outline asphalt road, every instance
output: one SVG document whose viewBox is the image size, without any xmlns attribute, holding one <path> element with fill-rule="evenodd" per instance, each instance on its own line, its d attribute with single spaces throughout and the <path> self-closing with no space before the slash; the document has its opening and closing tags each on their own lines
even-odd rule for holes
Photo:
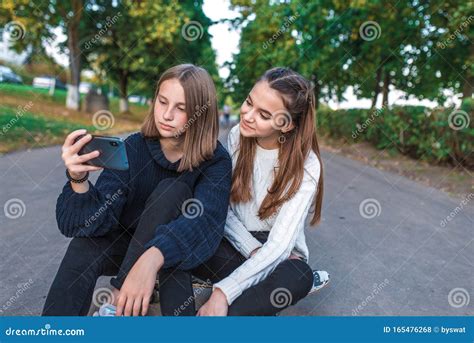
<svg viewBox="0 0 474 343">
<path fill-rule="evenodd" d="M 474 245 L 474 197 L 466 198 L 465 204 L 435 189 L 424 186 L 400 176 L 379 170 L 355 161 L 329 153 L 323 153 L 325 172 L 325 195 L 322 224 L 306 233 L 311 256 L 310 263 L 315 268 L 328 270 L 331 275 L 331 284 L 318 293 L 308 297 L 281 314 L 286 315 L 315 315 L 319 316 L 340 315 L 474 315 L 473 285 Z M 51 282 L 67 247 L 69 239 L 59 233 L 54 216 L 56 199 L 66 180 L 59 145 L 6 154 L 0 157 L 1 192 L 0 231 L 0 315 L 39 315 Z M 97 287 L 108 282 L 101 277 Z"/>
</svg>

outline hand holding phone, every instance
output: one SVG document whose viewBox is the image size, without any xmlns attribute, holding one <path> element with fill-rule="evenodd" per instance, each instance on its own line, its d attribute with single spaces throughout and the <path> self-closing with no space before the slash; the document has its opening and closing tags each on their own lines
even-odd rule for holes
<svg viewBox="0 0 474 343">
<path fill-rule="evenodd" d="M 97 135 L 92 135 L 92 139 L 83 146 L 78 153 L 79 156 L 87 156 L 91 153 L 98 151 L 100 155 L 89 159 L 84 163 L 88 165 L 110 169 L 119 170 L 128 170 L 129 167 L 125 144 L 122 138 Z M 83 137 L 80 136 L 75 139 L 79 140 Z"/>
<path fill-rule="evenodd" d="M 63 146 L 63 158 L 71 176 L 74 178 L 79 178 L 84 177 L 87 171 L 91 171 L 100 170 L 104 168 L 119 170 L 128 170 L 129 166 L 124 142 L 121 138 L 86 134 L 87 130 L 77 130 L 68 135 Z"/>
<path fill-rule="evenodd" d="M 102 167 L 95 166 L 84 164 L 88 161 L 99 156 L 100 152 L 98 151 L 93 151 L 87 154 L 79 155 L 79 151 L 83 148 L 85 144 L 92 140 L 92 135 L 88 134 L 85 129 L 80 129 L 72 132 L 67 136 L 62 147 L 62 158 L 71 176 L 76 179 L 80 179 L 84 177 L 88 171 L 95 171 L 102 170 Z"/>
</svg>

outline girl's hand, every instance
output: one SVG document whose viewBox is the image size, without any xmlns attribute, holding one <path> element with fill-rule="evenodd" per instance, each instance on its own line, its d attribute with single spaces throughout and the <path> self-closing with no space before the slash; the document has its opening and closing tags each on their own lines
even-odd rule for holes
<svg viewBox="0 0 474 343">
<path fill-rule="evenodd" d="M 227 316 L 228 312 L 228 306 L 227 299 L 224 293 L 217 287 L 212 293 L 210 299 L 198 310 L 197 316 Z"/>
<path fill-rule="evenodd" d="M 164 257 L 160 250 L 155 247 L 151 247 L 143 253 L 134 265 L 128 274 L 120 290 L 117 302 L 116 316 L 139 316 L 141 311 L 141 315 L 146 316 L 158 272 L 164 263 Z"/>
<path fill-rule="evenodd" d="M 78 155 L 78 153 L 85 144 L 89 142 L 93 138 L 89 133 L 76 142 L 74 144 L 74 140 L 79 136 L 88 132 L 84 129 L 80 129 L 72 132 L 67 136 L 64 143 L 62 147 L 62 158 L 66 167 L 69 171 L 70 175 L 75 179 L 80 179 L 85 176 L 87 171 L 97 171 L 104 168 L 93 166 L 85 165 L 84 163 L 90 160 L 99 156 L 99 152 L 100 151 L 96 150 L 87 154 L 82 155 Z"/>
<path fill-rule="evenodd" d="M 260 248 L 261 247 L 254 249 L 250 254 L 249 258 L 253 256 Z"/>
</svg>

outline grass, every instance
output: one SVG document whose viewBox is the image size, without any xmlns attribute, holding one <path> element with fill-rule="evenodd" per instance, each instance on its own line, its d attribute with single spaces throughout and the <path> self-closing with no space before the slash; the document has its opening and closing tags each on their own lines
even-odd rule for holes
<svg viewBox="0 0 474 343">
<path fill-rule="evenodd" d="M 56 103 L 65 104 L 66 98 L 66 91 L 61 89 L 56 90 L 53 96 L 49 95 L 49 89 L 35 88 L 33 86 L 16 84 L 2 83 L 0 85 L 0 94 L 9 95 L 24 99 L 29 99 L 36 98 L 42 100 L 51 101 Z"/>
<path fill-rule="evenodd" d="M 86 126 L 80 123 L 68 122 L 70 121 L 49 118 L 28 112 L 22 112 L 6 106 L 0 106 L 0 152 L 4 153 L 15 149 L 19 147 L 33 147 L 47 145 L 57 143 L 61 143 L 66 135 L 70 132 L 80 128 L 85 128 L 91 131 L 96 129 L 92 126 Z"/>
<path fill-rule="evenodd" d="M 33 99 L 47 101 L 64 106 L 66 99 L 67 93 L 65 90 L 57 89 L 53 96 L 49 95 L 49 89 L 35 88 L 29 85 L 18 84 L 0 83 L 0 94 L 9 95 L 24 99 L 32 100 Z M 131 113 L 140 113 L 148 111 L 148 105 L 130 103 L 129 105 Z M 110 112 L 117 113 L 119 110 L 119 98 L 113 97 L 109 99 Z M 84 102 L 85 98 L 85 94 L 81 94 L 81 101 Z"/>
<path fill-rule="evenodd" d="M 58 90 L 51 97 L 47 89 L 40 89 L 25 85 L 7 84 L 0 84 L 0 95 L 2 99 L 0 107 L 0 153 L 5 153 L 20 149 L 38 147 L 63 143 L 66 135 L 72 131 L 81 128 L 85 128 L 92 133 L 107 135 L 112 135 L 139 130 L 140 126 L 148 112 L 148 106 L 134 104 L 130 105 L 130 113 L 118 113 L 118 98 L 112 98 L 110 102 L 110 111 L 114 117 L 114 125 L 109 129 L 102 131 L 97 130 L 93 125 L 93 114 L 65 109 L 66 91 Z"/>
</svg>

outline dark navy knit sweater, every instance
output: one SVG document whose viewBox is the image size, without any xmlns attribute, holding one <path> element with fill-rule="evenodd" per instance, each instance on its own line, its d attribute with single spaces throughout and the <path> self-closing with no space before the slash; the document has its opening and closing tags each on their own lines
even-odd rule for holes
<svg viewBox="0 0 474 343">
<path fill-rule="evenodd" d="M 89 237 L 102 236 L 114 230 L 126 230 L 132 234 L 136 228 L 147 199 L 159 182 L 165 178 L 175 178 L 188 184 L 193 191 L 193 197 L 203 204 L 202 215 L 195 218 L 188 218 L 182 215 L 165 225 L 159 225 L 155 230 L 155 237 L 145 247 L 157 246 L 165 257 L 164 268 L 172 267 L 179 264 L 180 269 L 191 269 L 202 263 L 213 255 L 222 239 L 229 201 L 232 167 L 230 158 L 225 148 L 218 142 L 213 158 L 204 162 L 192 171 L 177 172 L 180 161 L 172 163 L 167 160 L 161 148 L 159 140 L 146 138 L 139 132 L 128 136 L 125 141 L 129 163 L 129 170 L 123 171 L 104 169 L 94 186 L 89 180 L 89 190 L 84 193 L 76 193 L 67 182 L 58 198 L 56 208 L 56 217 L 59 229 L 66 237 Z"/>
</svg>

